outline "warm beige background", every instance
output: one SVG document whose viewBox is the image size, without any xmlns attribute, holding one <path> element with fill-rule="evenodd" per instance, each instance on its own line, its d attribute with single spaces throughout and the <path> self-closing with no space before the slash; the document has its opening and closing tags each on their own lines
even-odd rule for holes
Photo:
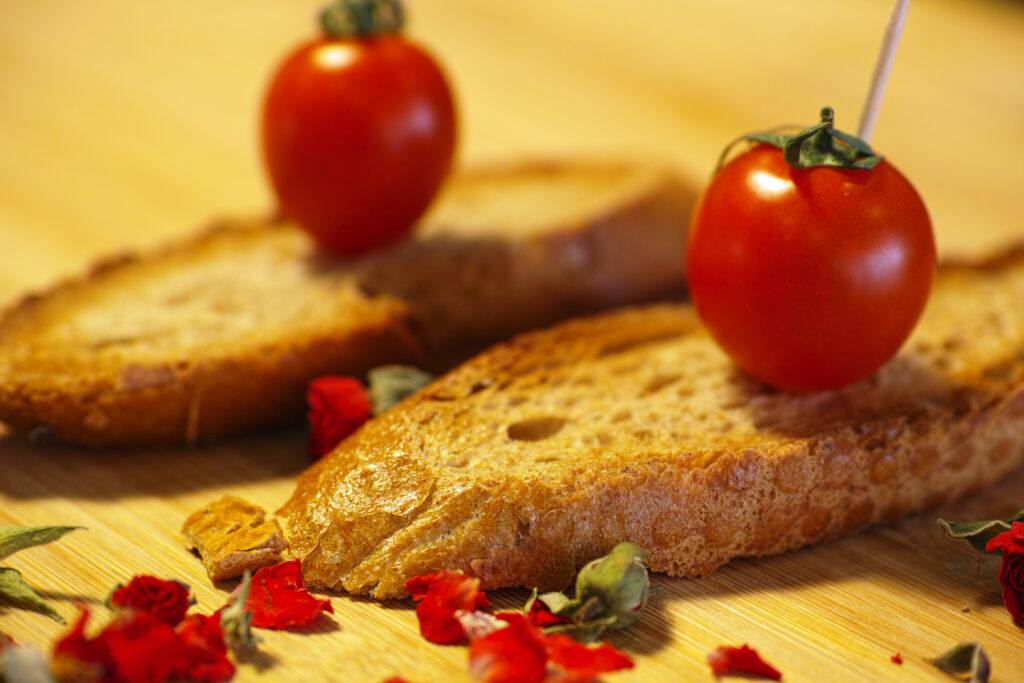
<svg viewBox="0 0 1024 683">
<path fill-rule="evenodd" d="M 78 269 L 89 259 L 113 250 L 153 245 L 226 213 L 260 213 L 270 208 L 256 145 L 257 104 L 270 70 L 287 48 L 311 33 L 314 2 L 271 0 L 178 0 L 166 4 L 131 0 L 1 0 L 0 5 L 0 302 Z M 837 108 L 839 127 L 854 131 L 889 7 L 888 0 L 693 1 L 689 0 L 425 0 L 410 3 L 411 32 L 446 64 L 462 105 L 462 161 L 523 153 L 625 154 L 671 161 L 696 179 L 706 178 L 722 146 L 737 134 L 781 123 L 811 123 L 824 103 Z M 960 639 L 977 638 L 992 650 L 996 681 L 1024 680 L 1023 631 L 1011 624 L 999 601 L 995 558 L 979 559 L 939 538 L 930 514 L 856 538 L 762 562 L 741 562 L 704 581 L 656 580 L 665 586 L 648 621 L 614 642 L 637 655 L 636 672 L 608 680 L 708 680 L 703 654 L 722 642 L 750 642 L 785 671 L 787 681 L 945 680 L 921 660 Z M 943 253 L 987 251 L 1023 236 L 1024 146 L 1024 5 L 983 0 L 916 0 L 873 142 L 915 182 L 930 207 Z M 54 597 L 63 615 L 73 615 L 72 600 L 100 601 L 109 585 L 138 571 L 181 576 L 195 585 L 204 609 L 216 608 L 224 594 L 204 584 L 193 559 L 180 548 L 177 529 L 186 513 L 222 491 L 240 493 L 271 508 L 283 501 L 303 460 L 301 436 L 286 435 L 189 452 L 101 453 L 32 450 L 13 440 L 0 441 L 0 524 L 82 523 L 90 527 L 56 548 L 28 551 L 8 561 Z M 465 650 L 433 647 L 419 641 L 410 609 L 335 597 L 338 628 L 297 635 L 268 634 L 266 647 L 277 663 L 262 671 L 246 665 L 238 679 L 311 680 L 378 680 L 394 672 L 419 681 L 460 680 Z M 1010 514 L 1023 504 L 1024 478 L 1020 475 L 950 514 Z M 27 642 L 48 643 L 61 629 L 42 618 L 0 609 L 0 628 Z M 898 650 L 907 662 L 899 669 L 888 660 Z"/>
</svg>

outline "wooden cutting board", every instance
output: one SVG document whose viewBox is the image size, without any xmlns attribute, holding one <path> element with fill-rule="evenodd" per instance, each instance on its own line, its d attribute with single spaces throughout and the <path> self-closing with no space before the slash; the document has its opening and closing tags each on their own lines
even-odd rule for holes
<svg viewBox="0 0 1024 683">
<path fill-rule="evenodd" d="M 311 33 L 315 0 L 180 0 L 160 8 L 133 0 L 0 2 L 0 303 L 80 268 L 90 259 L 116 250 L 150 246 L 225 213 L 261 213 L 270 205 L 256 143 L 259 99 L 270 70 L 287 48 Z M 412 34 L 442 58 L 456 87 L 462 120 L 462 161 L 526 153 L 634 156 L 667 160 L 694 177 L 707 177 L 722 146 L 741 132 L 812 118 L 825 103 L 836 107 L 840 128 L 854 129 L 890 2 L 886 0 L 753 0 L 513 1 L 409 0 Z M 944 540 L 934 519 L 1007 517 L 1024 505 L 1024 471 L 967 501 L 839 541 L 769 559 L 738 561 L 701 581 L 653 577 L 661 588 L 642 622 L 610 640 L 636 658 L 634 671 L 607 676 L 608 681 L 712 680 L 704 656 L 720 644 L 751 644 L 792 681 L 946 681 L 924 660 L 963 640 L 980 640 L 991 655 L 995 682 L 1024 681 L 1024 629 L 1013 625 L 1000 600 L 997 559 Z M 70 620 L 81 601 L 105 621 L 104 598 L 114 584 L 143 572 L 190 582 L 203 612 L 219 608 L 233 584 L 211 586 L 178 532 L 187 513 L 227 492 L 273 509 L 288 497 L 294 477 L 307 463 L 301 433 L 276 433 L 191 450 L 104 452 L 34 448 L 0 435 L 0 525 L 79 524 L 87 528 L 52 546 L 27 550 L 9 559 Z M 1024 142 L 1024 5 L 994 0 L 914 2 L 873 143 L 912 179 L 930 207 L 942 253 L 988 251 L 1024 235 L 1020 205 Z M 380 681 L 394 674 L 419 682 L 467 681 L 466 648 L 433 646 L 420 639 L 410 602 L 381 603 L 338 595 L 331 598 L 335 613 L 305 632 L 265 632 L 261 655 L 241 665 L 237 681 Z M 40 616 L 0 607 L 0 631 L 46 649 L 65 628 Z M 514 608 L 527 597 L 521 590 L 493 594 L 497 609 Z"/>
</svg>

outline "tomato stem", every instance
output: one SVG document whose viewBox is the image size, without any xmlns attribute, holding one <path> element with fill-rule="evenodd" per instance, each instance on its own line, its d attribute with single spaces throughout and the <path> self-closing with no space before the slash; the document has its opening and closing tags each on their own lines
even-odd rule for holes
<svg viewBox="0 0 1024 683">
<path fill-rule="evenodd" d="M 400 32 L 404 24 L 404 10 L 400 0 L 337 0 L 322 10 L 320 17 L 320 24 L 323 31 L 332 38 L 343 38 L 366 37 Z"/>
<path fill-rule="evenodd" d="M 809 141 L 814 153 L 824 156 L 832 153 L 832 125 L 834 121 L 834 111 L 831 107 L 825 106 L 820 113 L 821 122 L 803 130 L 792 136 L 784 143 L 783 152 L 786 163 L 793 168 L 801 168 L 803 163 L 801 159 L 804 143 Z"/>
</svg>

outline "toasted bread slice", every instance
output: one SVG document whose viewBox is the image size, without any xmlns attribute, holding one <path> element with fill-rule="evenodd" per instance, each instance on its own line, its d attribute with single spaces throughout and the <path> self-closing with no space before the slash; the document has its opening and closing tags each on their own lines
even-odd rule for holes
<svg viewBox="0 0 1024 683">
<path fill-rule="evenodd" d="M 0 320 L 0 419 L 15 429 L 86 445 L 185 444 L 301 417 L 304 387 L 311 378 L 326 373 L 361 374 L 375 365 L 411 361 L 436 368 L 496 340 L 578 313 L 662 296 L 683 286 L 682 251 L 695 189 L 661 169 L 621 163 L 526 162 L 478 169 L 453 179 L 411 240 L 343 262 L 318 250 L 304 233 L 283 221 L 226 224 L 152 254 L 111 260 L 83 276 L 21 301 Z"/>
<path fill-rule="evenodd" d="M 563 589 L 579 565 L 627 539 L 650 551 L 650 568 L 673 575 L 703 576 L 734 557 L 769 555 L 838 536 L 964 495 L 1000 479 L 1024 460 L 1024 250 L 978 267 L 942 267 L 925 316 L 901 353 L 871 378 L 841 390 L 804 395 L 775 391 L 743 375 L 717 347 L 688 306 L 667 304 L 621 310 L 526 334 L 488 350 L 374 420 L 301 475 L 294 494 L 278 513 L 288 540 L 310 583 L 383 598 L 403 596 L 407 578 L 448 568 L 479 576 L 485 587 L 518 586 Z"/>
</svg>

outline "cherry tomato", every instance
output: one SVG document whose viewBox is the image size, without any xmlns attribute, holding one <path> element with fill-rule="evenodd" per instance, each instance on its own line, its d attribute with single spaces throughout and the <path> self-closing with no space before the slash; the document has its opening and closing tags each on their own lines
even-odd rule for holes
<svg viewBox="0 0 1024 683">
<path fill-rule="evenodd" d="M 340 38 L 323 37 L 301 46 L 280 66 L 267 92 L 262 119 L 262 144 L 266 167 L 282 211 L 311 233 L 323 247 L 345 256 L 397 240 L 408 233 L 435 196 L 451 166 L 456 137 L 456 118 L 451 92 L 444 75 L 431 55 L 397 34 L 368 37 Z"/>
<path fill-rule="evenodd" d="M 934 276 L 936 261 L 934 240 L 927 210 L 915 189 L 897 169 L 883 159 L 871 170 L 826 167 L 790 168 L 777 147 L 759 144 L 722 167 L 699 201 L 691 223 L 686 264 L 693 304 L 713 337 L 738 365 L 755 378 L 784 390 L 809 391 L 839 387 L 868 377 L 895 355 L 914 327 L 926 303 Z"/>
</svg>

